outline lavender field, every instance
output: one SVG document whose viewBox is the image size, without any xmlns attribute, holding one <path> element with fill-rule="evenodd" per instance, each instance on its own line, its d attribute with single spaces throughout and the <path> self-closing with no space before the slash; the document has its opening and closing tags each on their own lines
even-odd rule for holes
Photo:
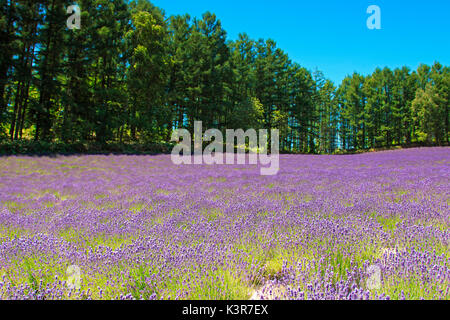
<svg viewBox="0 0 450 320">
<path fill-rule="evenodd" d="M 450 299 L 450 148 L 424 148 L 345 156 L 280 155 L 280 172 L 275 176 L 261 176 L 257 166 L 174 166 L 168 155 L 154 156 L 0 157 L 0 299 L 423 299 Z M 79 266 L 81 280 L 79 287 L 68 284 L 68 266 Z M 380 284 L 372 275 L 379 270 Z"/>
</svg>

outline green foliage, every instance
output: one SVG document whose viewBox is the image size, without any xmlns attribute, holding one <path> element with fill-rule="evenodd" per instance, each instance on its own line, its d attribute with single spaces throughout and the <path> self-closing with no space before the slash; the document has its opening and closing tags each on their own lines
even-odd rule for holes
<svg viewBox="0 0 450 320">
<path fill-rule="evenodd" d="M 288 55 L 270 39 L 251 40 L 247 34 L 240 34 L 237 40 L 230 42 L 220 20 L 212 13 L 206 12 L 201 19 L 187 15 L 166 17 L 163 11 L 146 0 L 81 0 L 77 2 L 82 11 L 80 31 L 66 28 L 66 7 L 73 3 L 67 0 L 41 1 L 1 1 L 0 10 L 0 139 L 15 142 L 2 144 L 1 153 L 25 153 L 105 151 L 159 150 L 148 145 L 169 142 L 173 129 L 186 128 L 192 131 L 194 120 L 203 121 L 203 129 L 216 128 L 224 132 L 228 129 L 280 129 L 281 152 L 324 153 L 342 153 L 415 144 L 449 145 L 449 105 L 450 69 L 436 62 L 433 66 L 421 65 L 415 72 L 405 68 L 392 70 L 388 68 L 376 70 L 366 77 L 356 73 L 344 79 L 338 88 L 319 71 L 312 72 L 291 61 Z"/>
<path fill-rule="evenodd" d="M 170 143 L 161 142 L 159 143 L 125 143 L 112 142 L 105 145 L 94 141 L 90 142 L 76 142 L 72 143 L 56 142 L 35 141 L 25 140 L 18 140 L 16 141 L 6 141 L 0 144 L 0 156 L 5 155 L 17 155 L 21 154 L 32 155 L 72 154 L 80 154 L 84 153 L 93 154 L 108 154 L 112 153 L 123 154 L 166 154 L 170 153 L 174 145 Z"/>
</svg>

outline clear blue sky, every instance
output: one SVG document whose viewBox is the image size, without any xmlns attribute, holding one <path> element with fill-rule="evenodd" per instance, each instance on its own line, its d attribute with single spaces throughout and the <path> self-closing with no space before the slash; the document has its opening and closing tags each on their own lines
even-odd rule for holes
<svg viewBox="0 0 450 320">
<path fill-rule="evenodd" d="M 278 46 L 287 52 L 292 60 L 311 70 L 317 68 L 325 73 L 325 76 L 339 84 L 346 75 L 357 71 L 364 74 L 370 73 L 377 67 L 389 66 L 393 68 L 405 65 L 414 69 L 421 63 L 431 64 L 436 60 L 445 65 L 450 65 L 450 0 L 277 0 L 153 0 L 152 3 L 164 9 L 167 15 L 171 15 L 188 13 L 193 17 L 201 17 L 202 13 L 209 11 L 217 15 L 228 34 L 228 39 L 236 39 L 239 33 L 246 32 L 252 39 L 271 38 L 277 42 Z M 369 30 L 365 24 L 369 16 L 366 12 L 368 6 L 373 4 L 380 6 L 382 30 Z"/>
</svg>

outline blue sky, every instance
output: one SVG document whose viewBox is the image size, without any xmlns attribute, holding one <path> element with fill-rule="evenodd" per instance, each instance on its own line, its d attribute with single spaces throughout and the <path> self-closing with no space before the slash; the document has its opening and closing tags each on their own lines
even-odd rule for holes
<svg viewBox="0 0 450 320">
<path fill-rule="evenodd" d="M 278 46 L 287 52 L 292 60 L 311 70 L 318 69 L 324 72 L 326 77 L 339 84 L 346 75 L 357 71 L 364 74 L 369 74 L 377 67 L 389 66 L 393 68 L 405 65 L 414 69 L 421 63 L 431 64 L 436 60 L 445 65 L 450 65 L 450 0 L 325 0 L 224 0 L 220 1 L 206 0 L 153 0 L 152 3 L 164 9 L 167 15 L 188 13 L 192 16 L 201 17 L 202 13 L 209 11 L 217 15 L 228 34 L 229 39 L 236 39 L 239 33 L 246 32 L 252 39 L 271 38 L 277 42 Z M 369 30 L 365 24 L 369 16 L 366 12 L 369 5 L 378 5 L 381 10 L 382 30 Z"/>
</svg>

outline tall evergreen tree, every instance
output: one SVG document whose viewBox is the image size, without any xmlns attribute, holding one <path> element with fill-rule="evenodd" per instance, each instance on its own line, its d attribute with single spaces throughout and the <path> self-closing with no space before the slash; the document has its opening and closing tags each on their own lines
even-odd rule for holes
<svg viewBox="0 0 450 320">
<path fill-rule="evenodd" d="M 134 136 L 134 128 L 136 128 L 146 140 L 155 140 L 168 137 L 168 133 L 163 131 L 171 131 L 171 113 L 166 96 L 166 86 L 168 81 L 171 64 L 171 59 L 168 53 L 169 39 L 169 35 L 163 14 L 161 11 L 154 7 L 149 10 L 135 12 L 132 17 L 133 23 L 133 28 L 129 33 L 130 45 L 133 51 L 130 60 L 130 65 L 127 78 L 129 94 L 132 102 L 131 123 Z"/>
</svg>

